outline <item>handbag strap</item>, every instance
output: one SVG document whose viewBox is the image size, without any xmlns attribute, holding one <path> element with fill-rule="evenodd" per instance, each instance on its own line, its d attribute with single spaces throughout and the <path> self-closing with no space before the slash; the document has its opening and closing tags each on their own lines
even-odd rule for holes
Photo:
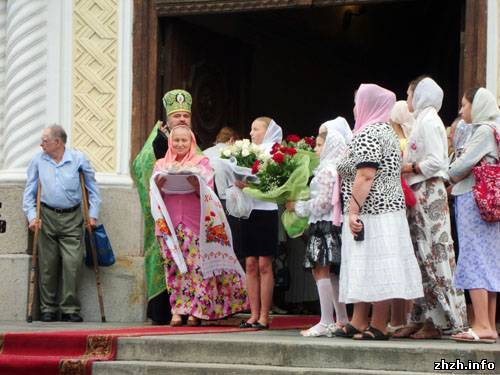
<svg viewBox="0 0 500 375">
<path fill-rule="evenodd" d="M 493 136 L 495 140 L 495 142 L 497 146 L 497 155 L 496 157 L 497 163 L 500 159 L 500 154 L 499 150 L 500 148 L 499 137 L 497 129 L 495 123 L 486 122 L 480 125 L 481 126 L 486 126 L 490 127 L 493 131 Z M 485 155 L 478 163 L 477 165 L 485 165 L 489 164 L 485 161 L 487 155 Z"/>
</svg>

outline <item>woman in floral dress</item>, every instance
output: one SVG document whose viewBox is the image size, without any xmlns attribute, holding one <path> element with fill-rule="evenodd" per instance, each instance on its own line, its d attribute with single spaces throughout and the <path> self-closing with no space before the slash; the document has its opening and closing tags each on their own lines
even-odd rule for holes
<svg viewBox="0 0 500 375">
<path fill-rule="evenodd" d="M 404 153 L 402 172 L 416 197 L 416 205 L 410 209 L 409 220 L 410 230 L 414 247 L 422 274 L 424 297 L 415 301 L 410 324 L 395 333 L 393 337 L 410 337 L 414 339 L 440 338 L 443 330 L 460 330 L 466 323 L 466 310 L 464 292 L 453 287 L 453 275 L 455 268 L 455 258 L 451 233 L 449 210 L 447 202 L 447 193 L 443 181 L 447 179 L 448 161 L 448 152 L 446 131 L 438 113 L 442 105 L 443 91 L 434 80 L 428 77 L 419 77 L 408 86 L 408 107 L 414 114 L 416 122 Z"/>
<path fill-rule="evenodd" d="M 200 181 L 211 189 L 213 188 L 213 172 L 207 157 L 197 155 L 195 136 L 187 126 L 178 126 L 172 131 L 168 141 L 168 150 L 166 156 L 155 164 L 152 181 L 158 188 L 152 186 L 152 212 L 155 219 L 155 232 L 159 241 L 164 262 L 166 282 L 172 308 L 172 326 L 182 325 L 182 315 L 188 315 L 188 325 L 196 325 L 200 323 L 199 319 L 209 320 L 222 318 L 247 309 L 247 296 L 244 273 L 232 250 L 229 230 L 222 206 L 214 194 L 210 195 L 213 201 L 212 208 L 204 215 L 201 228 L 200 221 L 203 205 L 200 199 Z M 191 175 L 187 179 L 193 190 L 181 193 L 169 190 L 166 183 L 169 178 L 159 173 L 173 168 L 190 171 L 200 177 Z M 220 246 L 229 246 L 225 257 L 218 260 L 217 269 L 209 275 L 203 273 L 205 258 L 202 247 L 215 242 Z M 154 191 L 159 194 L 163 203 L 156 201 Z M 171 234 L 175 231 L 175 239 Z"/>
</svg>

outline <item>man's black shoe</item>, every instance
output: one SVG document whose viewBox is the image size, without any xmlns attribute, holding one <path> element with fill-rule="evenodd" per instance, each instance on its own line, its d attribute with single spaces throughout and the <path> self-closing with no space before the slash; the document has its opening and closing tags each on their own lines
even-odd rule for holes
<svg viewBox="0 0 500 375">
<path fill-rule="evenodd" d="M 56 314 L 51 312 L 42 312 L 40 316 L 40 321 L 45 322 L 55 322 L 56 320 Z"/>
<path fill-rule="evenodd" d="M 77 313 L 67 313 L 69 314 L 62 313 L 61 316 L 61 321 L 68 322 L 83 322 L 83 320 L 81 316 Z"/>
</svg>

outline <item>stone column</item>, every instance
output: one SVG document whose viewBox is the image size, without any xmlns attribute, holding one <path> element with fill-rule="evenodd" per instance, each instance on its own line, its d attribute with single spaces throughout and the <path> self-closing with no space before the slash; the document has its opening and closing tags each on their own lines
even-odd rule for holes
<svg viewBox="0 0 500 375">
<path fill-rule="evenodd" d="M 0 164 L 0 195 L 2 203 L 0 214 L 7 223 L 7 231 L 1 235 L 0 254 L 25 253 L 27 248 L 27 239 L 26 220 L 21 210 L 26 166 L 38 148 L 41 131 L 46 120 L 46 82 L 47 48 L 46 34 L 47 22 L 47 0 L 9 0 L 1 2 L 5 10 L 3 17 L 6 22 L 5 43 L 0 43 L 0 51 L 5 51 L 4 63 L 5 71 L 0 89 L 6 96 L 0 95 L 0 113 L 4 113 L 2 127 L 2 137 L 3 141 Z M 3 182 L 8 182 L 7 187 Z"/>
<path fill-rule="evenodd" d="M 46 101 L 47 97 L 46 78 L 47 56 L 47 0 L 2 0 L 0 4 L 0 160 L 0 219 L 6 221 L 6 232 L 0 234 L 0 282 L 4 287 L 0 289 L 0 300 L 5 301 L 0 307 L 0 320 L 25 320 L 30 256 L 26 254 L 28 246 L 28 232 L 25 218 L 21 209 L 26 167 L 38 148 L 41 131 L 46 121 Z"/>
<path fill-rule="evenodd" d="M 7 16 L 7 0 L 1 0 L 0 3 L 0 165 L 1 167 L 3 158 L 4 130 L 4 124 L 5 84 L 6 62 L 5 64 L 6 56 L 6 38 Z"/>
<path fill-rule="evenodd" d="M 5 79 L 6 86 L 5 117 L 3 156 L 1 169 L 13 171 L 24 171 L 39 144 L 40 135 L 45 123 L 46 111 L 46 82 L 47 48 L 46 34 L 47 22 L 47 2 L 43 0 L 8 0 L 7 5 L 7 30 L 6 59 L 7 67 Z"/>
</svg>

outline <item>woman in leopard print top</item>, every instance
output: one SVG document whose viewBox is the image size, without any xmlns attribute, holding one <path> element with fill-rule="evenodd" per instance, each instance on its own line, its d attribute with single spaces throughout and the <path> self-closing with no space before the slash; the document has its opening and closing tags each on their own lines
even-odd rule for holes
<svg viewBox="0 0 500 375">
<path fill-rule="evenodd" d="M 395 96 L 392 92 L 374 84 L 362 84 L 356 94 L 354 111 L 356 122 L 354 132 L 355 136 L 349 147 L 349 152 L 339 161 L 338 172 L 342 180 L 342 189 L 344 205 L 344 223 L 342 231 L 342 245 L 340 283 L 340 301 L 346 303 L 355 303 L 352 321 L 342 329 L 335 332 L 336 336 L 351 337 L 358 339 L 387 339 L 387 322 L 390 303 L 392 299 L 399 298 L 409 300 L 423 296 L 421 276 L 411 242 L 406 216 L 405 203 L 400 181 L 400 160 L 399 143 L 396 135 L 388 123 L 390 112 L 395 102 Z M 363 227 L 364 233 L 364 241 L 355 240 Z M 370 302 L 374 306 L 370 323 L 368 316 Z"/>
</svg>

